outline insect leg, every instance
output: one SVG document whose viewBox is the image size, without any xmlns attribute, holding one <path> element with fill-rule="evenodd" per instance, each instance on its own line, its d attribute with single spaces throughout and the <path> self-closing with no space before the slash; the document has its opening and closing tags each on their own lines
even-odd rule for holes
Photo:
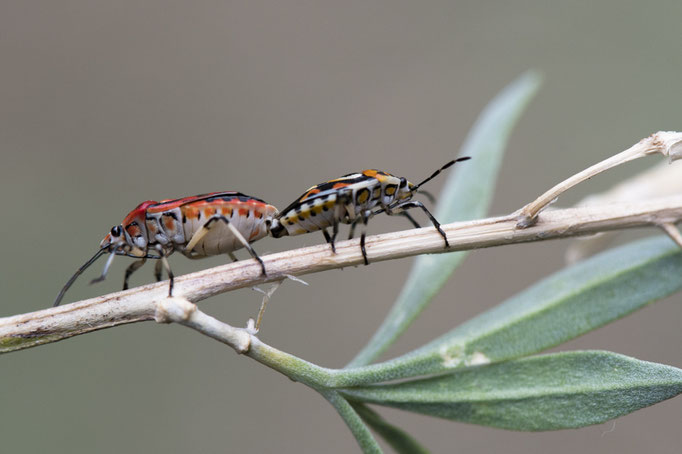
<svg viewBox="0 0 682 454">
<path fill-rule="evenodd" d="M 403 203 L 386 210 L 386 214 L 391 215 L 400 214 L 405 210 L 413 208 L 418 208 L 422 209 L 429 218 L 435 227 L 443 238 L 445 242 L 445 247 L 447 248 L 450 246 L 448 241 L 447 236 L 443 230 L 442 231 L 441 225 L 423 204 L 422 202 L 418 201 L 409 201 L 404 203 Z"/>
<path fill-rule="evenodd" d="M 167 257 L 168 255 L 161 244 L 157 244 L 156 248 L 160 256 L 159 264 L 160 262 L 166 271 L 168 275 L 169 279 L 169 291 L 168 296 L 172 298 L 172 293 L 174 286 L 174 275 L 170 267 Z M 159 278 L 161 277 L 160 269 L 157 270 L 158 264 L 155 268 L 156 277 Z"/>
<path fill-rule="evenodd" d="M 339 230 L 339 222 L 335 215 L 333 220 L 332 233 L 332 234 L 328 242 L 331 246 L 332 251 L 335 255 L 336 252 L 335 245 L 335 240 L 338 234 Z M 322 232 L 325 234 L 326 230 Z"/>
<path fill-rule="evenodd" d="M 366 232 L 366 228 L 371 211 L 367 210 L 363 211 L 361 216 L 363 225 L 360 242 L 361 249 L 363 257 L 364 262 L 365 266 L 369 264 L 365 246 Z"/>
<path fill-rule="evenodd" d="M 420 224 L 407 212 L 403 211 L 404 212 L 400 212 L 399 214 L 406 217 L 412 224 L 415 228 L 421 228 Z"/>
<path fill-rule="evenodd" d="M 357 222 L 358 222 L 358 218 L 356 218 L 356 220 L 352 222 L 350 227 L 348 239 L 349 240 L 353 238 Z"/>
<path fill-rule="evenodd" d="M 126 269 L 124 277 L 123 290 L 127 290 L 129 288 L 129 284 L 128 284 L 130 276 L 141 267 L 143 266 L 146 261 L 146 257 L 136 261 L 130 264 Z"/>
<path fill-rule="evenodd" d="M 326 228 L 322 228 L 321 230 L 325 239 L 326 242 L 331 246 L 333 254 L 334 253 L 336 253 L 335 246 L 335 239 L 338 233 L 338 222 L 334 220 L 332 226 L 333 224 L 333 235 L 331 235 L 331 237 Z"/>
<path fill-rule="evenodd" d="M 399 214 L 407 218 L 412 224 L 416 228 L 421 228 L 420 224 L 408 213 L 403 211 L 399 212 L 392 212 L 389 208 L 385 208 L 369 213 L 368 218 L 380 213 L 385 212 L 391 215 L 395 215 Z M 357 218 L 351 223 L 348 240 L 353 239 L 354 234 L 357 224 L 361 219 Z"/>
<path fill-rule="evenodd" d="M 90 284 L 92 284 L 106 280 L 105 279 L 107 274 L 113 260 L 116 255 L 116 251 L 113 251 L 108 258 L 106 262 L 103 270 L 100 276 L 90 281 Z"/>
<path fill-rule="evenodd" d="M 162 280 L 162 276 L 163 264 L 161 260 L 159 260 L 155 263 L 154 274 L 155 278 L 157 282 L 161 281 Z"/>
<path fill-rule="evenodd" d="M 260 263 L 263 275 L 266 275 L 265 265 L 262 260 L 248 242 L 238 230 L 227 218 L 221 215 L 214 215 L 194 234 L 185 249 L 185 254 L 189 254 L 196 244 L 209 232 L 212 225 L 219 221 L 224 222 L 234 235 L 248 251 L 252 257 Z"/>
<path fill-rule="evenodd" d="M 332 221 L 333 222 L 332 227 L 333 234 L 332 234 L 330 243 L 332 248 L 333 253 L 336 253 L 335 244 L 335 240 L 338 234 L 339 227 L 339 223 L 347 217 L 351 221 L 355 221 L 355 211 L 352 202 L 352 192 L 348 191 L 344 191 L 337 194 L 336 203 L 334 209 L 334 215 Z"/>
<path fill-rule="evenodd" d="M 334 213 L 332 221 L 332 234 L 330 243 L 333 253 L 336 253 L 335 245 L 335 241 L 339 231 L 339 223 L 347 216 L 351 216 L 351 211 L 354 215 L 354 209 L 348 210 L 348 203 L 352 198 L 348 192 L 342 192 L 337 195 L 336 203 L 334 207 Z"/>
<path fill-rule="evenodd" d="M 235 253 L 229 252 L 228 251 L 228 256 L 230 257 L 233 262 L 239 261 L 238 260 L 238 258 L 233 254 Z"/>
</svg>

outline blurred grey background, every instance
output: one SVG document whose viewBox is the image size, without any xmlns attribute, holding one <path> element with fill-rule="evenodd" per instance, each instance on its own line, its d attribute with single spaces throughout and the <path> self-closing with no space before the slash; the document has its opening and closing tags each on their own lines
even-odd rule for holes
<svg viewBox="0 0 682 454">
<path fill-rule="evenodd" d="M 264 198 L 282 209 L 310 185 L 357 170 L 376 167 L 417 181 L 453 157 L 481 109 L 501 88 L 531 67 L 543 71 L 546 82 L 513 134 L 500 176 L 492 214 L 512 212 L 564 177 L 629 146 L 656 130 L 680 130 L 681 2 L 595 2 L 355 1 L 333 2 L 24 1 L 2 0 L 0 6 L 0 177 L 2 258 L 0 262 L 1 317 L 46 308 L 72 272 L 93 253 L 104 234 L 141 200 L 171 198 L 219 190 L 236 190 Z M 107 453 L 130 452 L 356 452 L 358 446 L 335 411 L 314 392 L 186 328 L 142 322 L 0 357 L 0 441 L 4 452 Z M 279 289 L 266 314 L 261 338 L 274 346 L 326 367 L 342 367 L 366 342 L 389 309 L 412 262 L 404 260 L 308 276 L 309 288 L 289 282 Z M 674 399 L 609 423 L 579 430 L 528 434 L 476 427 L 390 410 L 380 411 L 435 452 L 680 452 L 680 399 Z M 547 242 L 473 252 L 436 300 L 391 351 L 390 356 L 409 351 L 562 267 L 566 242 Z M 605 349 L 681 367 L 680 328 L 682 295 L 678 295 L 559 348 Z M 200 307 L 218 318 L 239 326 L 257 312 L 261 296 L 245 289 L 204 301 Z M 73 287 L 67 302 L 119 290 L 127 260 L 120 259 L 103 285 L 86 285 L 101 269 L 101 262 Z M 566 206 L 658 161 L 655 157 L 594 179 L 560 199 Z M 260 254 L 323 242 L 322 234 L 281 240 L 265 239 L 255 245 Z M 194 263 L 177 256 L 171 262 L 177 274 L 225 263 L 224 257 Z M 377 219 L 369 224 L 371 234 L 409 227 L 402 219 Z M 152 281 L 151 265 L 136 274 L 135 285 Z M 442 178 L 428 188 L 437 194 Z"/>
</svg>

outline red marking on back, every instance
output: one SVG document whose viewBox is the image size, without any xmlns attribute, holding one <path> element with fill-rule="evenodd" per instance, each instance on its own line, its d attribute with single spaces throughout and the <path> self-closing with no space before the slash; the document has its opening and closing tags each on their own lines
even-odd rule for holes
<svg viewBox="0 0 682 454">
<path fill-rule="evenodd" d="M 146 213 L 149 206 L 157 204 L 158 202 L 149 200 L 141 203 L 127 215 L 122 223 L 123 226 L 126 227 L 135 221 L 141 223 L 145 221 Z"/>
<path fill-rule="evenodd" d="M 238 211 L 239 216 L 247 217 L 249 212 L 249 209 L 245 208 L 240 208 Z"/>
<path fill-rule="evenodd" d="M 179 199 L 167 199 L 163 200 L 154 206 L 148 209 L 150 213 L 157 213 L 171 210 L 177 208 L 194 200 L 196 200 L 197 196 L 192 196 Z"/>
<path fill-rule="evenodd" d="M 345 187 L 347 187 L 350 185 L 347 183 L 335 183 L 332 187 L 332 189 L 337 189 Z"/>
</svg>

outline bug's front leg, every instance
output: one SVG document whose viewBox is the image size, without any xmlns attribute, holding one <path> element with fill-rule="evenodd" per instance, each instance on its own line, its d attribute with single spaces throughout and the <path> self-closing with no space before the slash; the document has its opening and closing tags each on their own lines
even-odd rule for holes
<svg viewBox="0 0 682 454">
<path fill-rule="evenodd" d="M 135 261 L 128 266 L 125 271 L 124 278 L 123 286 L 123 290 L 127 290 L 129 287 L 129 279 L 131 275 L 144 265 L 147 259 L 143 257 L 142 259 Z M 159 280 L 161 279 L 156 279 Z"/>
<path fill-rule="evenodd" d="M 436 219 L 423 204 L 422 202 L 418 201 L 409 201 L 398 204 L 392 207 L 387 207 L 386 212 L 389 215 L 403 214 L 405 210 L 413 208 L 418 208 L 422 209 L 429 218 L 436 229 L 443 238 L 445 243 L 445 248 L 449 248 L 449 244 L 446 233 L 442 230 L 441 225 Z"/>
</svg>

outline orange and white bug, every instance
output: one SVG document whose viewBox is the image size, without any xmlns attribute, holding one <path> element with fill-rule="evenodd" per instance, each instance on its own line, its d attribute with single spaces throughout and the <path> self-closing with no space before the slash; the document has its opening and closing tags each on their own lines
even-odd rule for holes
<svg viewBox="0 0 682 454">
<path fill-rule="evenodd" d="M 228 254 L 233 260 L 237 260 L 232 252 L 243 247 L 260 263 L 262 274 L 266 273 L 264 263 L 249 244 L 266 236 L 277 209 L 263 200 L 236 192 L 217 192 L 184 198 L 143 202 L 128 214 L 120 225 L 115 225 L 100 243 L 100 248 L 95 255 L 76 271 L 57 296 L 53 306 L 59 305 L 64 295 L 80 274 L 105 253 L 110 254 L 101 276 L 90 283 L 104 280 L 114 257 L 120 255 L 139 258 L 126 268 L 123 289 L 127 289 L 130 276 L 144 264 L 147 259 L 158 259 L 155 269 L 156 280 L 161 280 L 162 264 L 170 278 L 169 297 L 172 293 L 174 279 L 166 257 L 177 250 L 190 259 L 196 259 L 221 254 Z"/>
<path fill-rule="evenodd" d="M 405 215 L 417 229 L 419 225 L 406 210 L 419 207 L 426 214 L 445 241 L 445 247 L 449 247 L 447 237 L 436 219 L 420 201 L 411 201 L 412 197 L 418 192 L 421 186 L 455 163 L 471 159 L 464 157 L 449 162 L 436 171 L 430 176 L 417 185 L 411 183 L 404 178 L 373 169 L 347 175 L 313 186 L 274 218 L 269 232 L 276 238 L 288 235 L 297 235 L 320 230 L 335 253 L 335 241 L 340 223 L 351 224 L 349 239 L 353 237 L 356 223 L 363 222 L 363 230 L 360 243 L 365 264 L 368 264 L 365 242 L 365 227 L 370 217 L 383 212 L 389 215 Z M 327 227 L 332 227 L 332 235 L 327 231 Z"/>
</svg>

